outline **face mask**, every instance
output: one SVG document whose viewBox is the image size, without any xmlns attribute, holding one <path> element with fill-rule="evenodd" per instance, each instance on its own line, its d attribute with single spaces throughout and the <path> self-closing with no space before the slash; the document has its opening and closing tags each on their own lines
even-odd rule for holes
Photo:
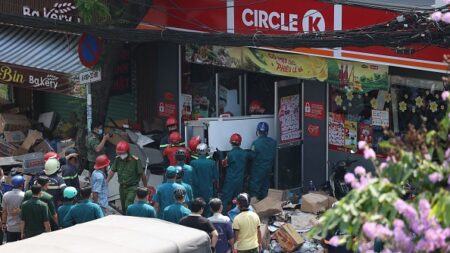
<svg viewBox="0 0 450 253">
<path fill-rule="evenodd" d="M 121 154 L 119 157 L 123 160 L 125 160 L 128 156 L 128 154 L 124 153 L 126 154 Z"/>
<path fill-rule="evenodd" d="M 104 134 L 103 133 L 103 129 L 99 128 L 101 129 L 98 129 L 97 133 L 100 135 Z"/>
</svg>

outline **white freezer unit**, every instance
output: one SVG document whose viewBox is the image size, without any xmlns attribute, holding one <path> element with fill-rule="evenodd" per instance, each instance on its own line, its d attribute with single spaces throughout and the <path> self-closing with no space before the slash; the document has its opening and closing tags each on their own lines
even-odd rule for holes
<svg viewBox="0 0 450 253">
<path fill-rule="evenodd" d="M 269 131 L 268 136 L 275 139 L 274 124 L 275 124 L 273 115 L 253 115 L 251 116 L 232 117 L 214 118 L 205 118 L 193 121 L 189 121 L 185 123 L 185 140 L 189 140 L 193 136 L 200 136 L 209 146 L 212 152 L 218 149 L 221 151 L 226 151 L 232 149 L 229 140 L 230 136 L 234 133 L 239 133 L 242 137 L 242 142 L 241 147 L 244 149 L 250 149 L 253 141 L 257 138 L 256 133 L 256 128 L 259 122 L 266 122 L 269 126 Z"/>
</svg>

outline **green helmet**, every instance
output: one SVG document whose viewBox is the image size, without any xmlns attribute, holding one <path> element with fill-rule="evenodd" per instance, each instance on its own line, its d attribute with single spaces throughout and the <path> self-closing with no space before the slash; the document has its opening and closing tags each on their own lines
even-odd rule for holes
<svg viewBox="0 0 450 253">
<path fill-rule="evenodd" d="M 77 189 L 74 187 L 66 187 L 63 192 L 63 197 L 67 199 L 72 199 L 76 197 L 78 192 L 77 193 Z"/>
</svg>

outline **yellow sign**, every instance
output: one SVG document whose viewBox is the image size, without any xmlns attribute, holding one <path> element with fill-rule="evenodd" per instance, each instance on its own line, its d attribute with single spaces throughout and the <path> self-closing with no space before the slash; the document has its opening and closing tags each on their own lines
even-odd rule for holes
<svg viewBox="0 0 450 253">
<path fill-rule="evenodd" d="M 0 65 L 0 81 L 10 83 L 22 84 L 25 82 L 24 77 L 24 75 L 15 70 L 14 71 L 11 67 L 3 65 Z"/>
<path fill-rule="evenodd" d="M 250 69 L 256 69 L 256 71 L 266 73 L 277 75 L 293 77 L 305 79 L 316 79 L 320 81 L 325 81 L 328 77 L 328 68 L 327 61 L 322 58 L 302 55 L 281 53 L 250 48 L 243 48 L 243 53 L 244 65 L 250 65 Z"/>
</svg>

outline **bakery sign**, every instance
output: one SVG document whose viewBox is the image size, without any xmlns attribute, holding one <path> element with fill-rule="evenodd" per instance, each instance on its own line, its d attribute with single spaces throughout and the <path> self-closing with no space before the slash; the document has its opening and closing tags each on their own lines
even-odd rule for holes
<svg viewBox="0 0 450 253">
<path fill-rule="evenodd" d="M 79 96 L 73 92 L 76 84 L 65 74 L 55 72 L 45 71 L 41 71 L 34 69 L 24 67 L 10 64 L 6 64 L 0 63 L 0 83 L 3 84 L 12 85 L 17 87 L 50 92 L 60 93 L 73 96 Z"/>
<path fill-rule="evenodd" d="M 75 3 L 67 2 L 55 2 L 51 7 L 46 6 L 38 8 L 34 8 L 27 5 L 23 6 L 23 15 L 25 16 L 40 17 L 57 20 L 71 22 L 81 22 L 81 19 L 75 15 L 76 6 Z"/>
</svg>

